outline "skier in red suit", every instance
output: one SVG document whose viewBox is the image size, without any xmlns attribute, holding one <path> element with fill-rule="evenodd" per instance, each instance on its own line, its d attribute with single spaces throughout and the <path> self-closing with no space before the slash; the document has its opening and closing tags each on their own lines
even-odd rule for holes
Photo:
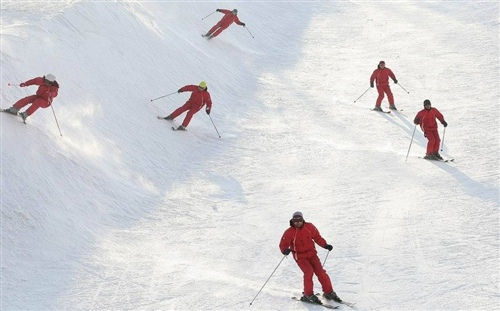
<svg viewBox="0 0 500 311">
<path fill-rule="evenodd" d="M 178 92 L 179 93 L 187 91 L 192 92 L 190 97 L 186 103 L 182 106 L 178 108 L 169 115 L 163 119 L 168 120 L 172 120 L 184 112 L 188 111 L 186 116 L 182 124 L 176 129 L 181 130 L 185 130 L 189 123 L 193 115 L 199 111 L 205 104 L 206 106 L 205 112 L 209 115 L 211 110 L 212 104 L 210 95 L 207 89 L 207 85 L 205 81 L 202 81 L 198 86 L 194 85 L 187 85 L 179 89 Z"/>
<path fill-rule="evenodd" d="M 232 11 L 225 9 L 217 9 L 216 11 L 224 14 L 224 17 L 204 35 L 203 36 L 210 40 L 211 39 L 217 36 L 224 30 L 230 26 L 233 22 L 244 27 L 245 27 L 245 23 L 242 22 L 238 19 L 237 14 L 238 13 L 237 9 L 233 9 Z"/>
<path fill-rule="evenodd" d="M 333 300 L 337 302 L 342 302 L 333 289 L 329 276 L 323 268 L 315 248 L 315 243 L 331 252 L 333 247 L 326 243 L 325 239 L 320 234 L 316 227 L 311 223 L 305 222 L 301 212 L 295 212 L 290 221 L 290 227 L 284 232 L 279 245 L 281 251 L 284 255 L 288 255 L 292 251 L 293 257 L 304 274 L 303 278 L 304 288 L 302 300 L 315 303 L 321 303 L 313 291 L 313 276 L 315 273 L 322 286 L 323 295 L 326 299 Z"/>
<path fill-rule="evenodd" d="M 23 87 L 34 85 L 39 85 L 35 95 L 31 95 L 23 98 L 19 100 L 11 107 L 4 111 L 8 112 L 12 114 L 17 114 L 20 109 L 25 106 L 31 103 L 31 105 L 26 111 L 19 113 L 24 122 L 27 117 L 34 113 L 39 107 L 46 108 L 50 106 L 54 98 L 58 95 L 58 91 L 59 85 L 57 81 L 55 76 L 51 74 L 48 74 L 42 77 L 37 77 L 22 83 L 18 86 Z"/>
<path fill-rule="evenodd" d="M 431 103 L 430 100 L 426 99 L 423 104 L 424 104 L 424 109 L 418 112 L 414 120 L 414 124 L 418 125 L 419 124 L 425 136 L 428 140 L 427 149 L 425 159 L 434 160 L 444 160 L 438 152 L 440 144 L 440 139 L 437 128 L 438 128 L 436 118 L 441 122 L 444 127 L 448 125 L 443 116 L 436 108 L 431 107 Z"/>
<path fill-rule="evenodd" d="M 387 94 L 388 99 L 390 107 L 389 108 L 393 110 L 397 110 L 394 104 L 394 99 L 389 84 L 389 76 L 393 80 L 396 85 L 398 82 L 394 74 L 390 69 L 385 67 L 385 61 L 380 61 L 376 70 L 375 69 L 370 78 L 370 85 L 373 89 L 374 85 L 374 80 L 376 80 L 377 90 L 379 95 L 376 101 L 376 105 L 374 110 L 378 111 L 382 111 L 381 107 L 381 103 L 384 97 L 384 93 Z"/>
</svg>

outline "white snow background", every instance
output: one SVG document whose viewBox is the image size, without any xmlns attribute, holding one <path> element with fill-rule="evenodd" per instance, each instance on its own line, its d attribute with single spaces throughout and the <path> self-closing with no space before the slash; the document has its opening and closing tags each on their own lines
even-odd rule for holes
<svg viewBox="0 0 500 311">
<path fill-rule="evenodd" d="M 53 105 L 62 133 L 60 137 L 51 108 L 37 110 L 24 125 L 19 118 L 1 113 L 1 310 L 323 310 L 289 299 L 302 292 L 302 274 L 291 256 L 286 257 L 254 302 L 248 305 L 282 258 L 277 244 L 293 212 L 300 210 L 334 248 L 324 264 L 340 297 L 355 303 L 358 310 L 499 310 L 499 3 L 495 1 L 251 1 L 229 2 L 201 1 L 1 1 L 1 107 L 8 107 L 20 98 L 35 93 L 36 87 L 7 86 L 52 72 L 61 86 Z M 428 97 L 447 119 L 443 156 L 457 159 L 452 163 L 439 163 L 418 159 L 425 154 L 426 141 L 418 127 L 406 162 L 405 158 L 414 128 L 413 118 Z M 186 132 L 172 132 L 170 122 L 157 120 L 185 102 L 189 93 L 176 94 L 156 101 L 152 99 L 205 79 L 214 104 L 211 115 L 222 139 L 203 110 L 194 117 Z M 400 113 L 383 114 L 370 111 L 377 97 L 375 88 L 353 103 L 369 86 L 369 77 L 380 60 L 385 60 L 409 95 L 399 85 L 391 85 Z M 246 29 L 234 24 L 211 42 L 200 36 L 222 17 L 218 12 L 202 20 L 217 8 L 236 8 L 254 37 Z M 317 246 L 319 258 L 323 261 L 328 252 Z M 315 291 L 322 290 L 315 278 Z"/>
</svg>

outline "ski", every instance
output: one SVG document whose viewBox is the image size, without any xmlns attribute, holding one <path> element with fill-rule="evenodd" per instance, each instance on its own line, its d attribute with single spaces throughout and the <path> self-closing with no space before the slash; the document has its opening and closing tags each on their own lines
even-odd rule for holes
<svg viewBox="0 0 500 311">
<path fill-rule="evenodd" d="M 449 159 L 447 159 L 439 160 L 440 159 L 434 160 L 427 159 L 425 160 L 440 162 L 446 162 L 444 163 L 450 162 L 454 162 L 455 159 L 453 158 Z M 423 157 L 418 157 L 418 158 L 422 159 L 426 159 Z"/>
<path fill-rule="evenodd" d="M 9 108 L 5 108 L 7 109 L 1 109 L 0 111 L 3 112 L 13 115 L 19 115 L 17 113 L 15 114 L 11 112 L 10 112 Z"/>
<path fill-rule="evenodd" d="M 380 110 L 371 109 L 371 111 L 375 111 L 389 114 L 390 113 L 392 112 L 390 111 L 383 111 L 385 110 L 379 111 Z"/>
<path fill-rule="evenodd" d="M 297 297 L 291 297 L 291 299 L 314 305 L 322 306 L 329 309 L 338 309 L 339 307 L 340 306 L 335 306 L 327 304 L 321 303 L 321 304 L 305 301 L 304 301 Z"/>
<path fill-rule="evenodd" d="M 341 302 L 337 302 L 335 301 L 336 303 L 343 304 L 352 308 L 354 308 L 355 304 L 356 303 L 353 303 L 342 300 Z M 314 294 L 319 297 L 323 296 L 319 293 Z"/>
</svg>

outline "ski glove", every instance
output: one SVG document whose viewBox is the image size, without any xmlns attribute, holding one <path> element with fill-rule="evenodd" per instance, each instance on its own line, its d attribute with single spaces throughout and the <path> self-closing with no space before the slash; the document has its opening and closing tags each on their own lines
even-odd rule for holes
<svg viewBox="0 0 500 311">
<path fill-rule="evenodd" d="M 19 87 L 20 85 L 20 87 L 24 87 L 27 85 L 24 83 L 20 83 Z"/>
<path fill-rule="evenodd" d="M 242 26 L 245 27 L 247 25 L 244 23 L 242 23 Z"/>
<path fill-rule="evenodd" d="M 394 83 L 397 84 L 398 82 L 398 80 L 396 79 L 394 79 Z"/>
<path fill-rule="evenodd" d="M 288 248 L 284 250 L 283 253 L 285 256 L 290 254 L 291 250 L 291 249 Z"/>
<path fill-rule="evenodd" d="M 331 246 L 333 245 L 327 244 L 323 247 L 329 251 L 332 251 L 333 247 Z"/>
<path fill-rule="evenodd" d="M 179 93 L 183 92 L 180 88 L 177 92 Z"/>
<path fill-rule="evenodd" d="M 221 10 L 220 9 L 216 9 L 217 12 L 221 12 Z"/>
<path fill-rule="evenodd" d="M 414 120 L 414 124 L 418 125 L 419 123 L 420 125 L 420 119 L 419 118 L 415 118 Z"/>
<path fill-rule="evenodd" d="M 206 109 L 207 116 L 208 115 L 210 114 L 210 109 Z"/>
<path fill-rule="evenodd" d="M 374 87 L 374 83 L 372 81 L 370 84 L 371 89 L 372 88 Z"/>
<path fill-rule="evenodd" d="M 442 124 L 444 127 L 448 127 L 446 126 L 448 125 L 446 121 L 443 121 Z"/>
</svg>

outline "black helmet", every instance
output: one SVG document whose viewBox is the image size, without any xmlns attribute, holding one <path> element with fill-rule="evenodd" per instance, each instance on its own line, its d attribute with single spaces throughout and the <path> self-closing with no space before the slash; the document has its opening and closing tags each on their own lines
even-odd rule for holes
<svg viewBox="0 0 500 311">
<path fill-rule="evenodd" d="M 431 105 L 431 103 L 429 99 L 425 99 L 427 100 L 424 100 L 423 104 L 424 106 L 429 105 Z"/>
<path fill-rule="evenodd" d="M 232 13 L 236 15 L 238 12 L 238 10 L 237 9 L 233 9 L 232 12 Z"/>
</svg>

